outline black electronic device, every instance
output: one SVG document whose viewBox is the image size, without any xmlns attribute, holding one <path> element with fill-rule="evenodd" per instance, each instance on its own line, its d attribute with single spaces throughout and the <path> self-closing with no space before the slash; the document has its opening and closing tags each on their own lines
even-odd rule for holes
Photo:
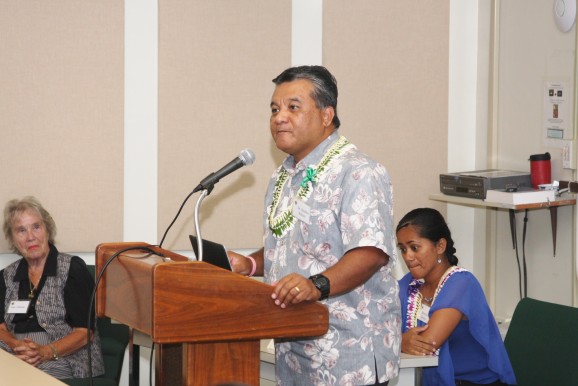
<svg viewBox="0 0 578 386">
<path fill-rule="evenodd" d="M 227 270 L 232 271 L 226 248 L 223 244 L 218 243 L 204 239 L 202 240 L 203 256 L 203 261 Z M 196 257 L 198 258 L 199 251 L 198 250 L 197 237 L 189 234 L 189 238 L 193 248 Z"/>
<path fill-rule="evenodd" d="M 440 174 L 440 191 L 445 194 L 449 195 L 480 199 L 485 199 L 487 190 L 490 189 L 516 189 L 522 187 L 532 187 L 530 173 L 526 172 L 492 169 L 485 170 Z"/>
</svg>

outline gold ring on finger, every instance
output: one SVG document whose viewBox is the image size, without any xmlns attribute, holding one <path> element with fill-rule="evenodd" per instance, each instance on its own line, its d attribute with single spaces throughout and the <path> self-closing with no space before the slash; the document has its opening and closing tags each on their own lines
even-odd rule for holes
<svg viewBox="0 0 578 386">
<path fill-rule="evenodd" d="M 295 286 L 294 289 L 298 292 L 296 293 L 300 293 L 300 290 L 298 286 Z"/>
</svg>

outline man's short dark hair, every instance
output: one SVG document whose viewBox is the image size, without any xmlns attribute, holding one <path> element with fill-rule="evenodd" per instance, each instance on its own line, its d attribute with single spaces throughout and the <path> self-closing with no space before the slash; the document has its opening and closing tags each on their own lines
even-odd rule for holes
<svg viewBox="0 0 578 386">
<path fill-rule="evenodd" d="M 315 102 L 317 107 L 321 109 L 328 107 L 333 107 L 335 114 L 333 120 L 334 127 L 339 129 L 340 123 L 337 113 L 337 103 L 338 93 L 337 82 L 334 76 L 323 66 L 299 66 L 288 68 L 271 81 L 277 85 L 301 79 L 310 80 L 314 88 L 311 96 Z"/>
</svg>

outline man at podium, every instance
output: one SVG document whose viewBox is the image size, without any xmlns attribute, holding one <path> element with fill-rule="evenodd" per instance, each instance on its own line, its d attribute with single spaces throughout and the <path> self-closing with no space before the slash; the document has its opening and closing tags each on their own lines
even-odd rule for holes
<svg viewBox="0 0 578 386">
<path fill-rule="evenodd" d="M 276 384 L 289 385 L 344 384 L 367 385 L 385 385 L 398 374 L 401 335 L 398 287 L 391 270 L 397 259 L 393 217 L 392 186 L 386 169 L 363 153 L 338 132 L 340 122 L 337 115 L 337 86 L 335 78 L 326 68 L 319 66 L 301 66 L 287 69 L 273 80 L 276 86 L 271 101 L 270 131 L 277 147 L 289 155 L 274 173 L 266 192 L 264 218 L 264 247 L 249 256 L 229 252 L 234 271 L 251 276 L 263 274 L 266 282 L 274 286 L 271 300 L 282 309 L 305 301 L 322 301 L 329 309 L 329 331 L 323 336 L 308 340 L 276 340 Z"/>
</svg>

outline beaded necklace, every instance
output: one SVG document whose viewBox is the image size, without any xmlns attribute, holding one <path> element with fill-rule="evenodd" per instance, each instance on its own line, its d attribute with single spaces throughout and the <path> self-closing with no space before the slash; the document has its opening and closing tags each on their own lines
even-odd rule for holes
<svg viewBox="0 0 578 386">
<path fill-rule="evenodd" d="M 417 326 L 419 313 L 421 308 L 423 295 L 418 291 L 424 283 L 424 279 L 414 279 L 409 285 L 409 289 L 407 309 L 406 327 L 408 330 Z M 437 287 L 432 300 L 432 307 L 437 296 L 446 282 L 454 273 L 466 271 L 465 269 L 455 266 L 451 266 L 446 271 L 440 280 Z"/>
<path fill-rule="evenodd" d="M 272 196 L 273 198 L 272 202 L 268 209 L 268 219 L 269 227 L 276 238 L 284 237 L 288 231 L 292 229 L 295 223 L 295 219 L 293 213 L 294 202 L 298 199 L 304 201 L 308 199 L 312 191 L 312 184 L 318 180 L 328 168 L 331 163 L 341 152 L 350 143 L 345 137 L 340 136 L 338 140 L 328 149 L 319 163 L 315 167 L 311 166 L 307 167 L 306 175 L 301 183 L 299 191 L 297 192 L 296 199 L 284 210 L 276 216 L 277 209 L 281 199 L 281 195 L 285 184 L 289 177 L 289 174 L 285 168 L 282 168 L 275 183 Z"/>
</svg>

